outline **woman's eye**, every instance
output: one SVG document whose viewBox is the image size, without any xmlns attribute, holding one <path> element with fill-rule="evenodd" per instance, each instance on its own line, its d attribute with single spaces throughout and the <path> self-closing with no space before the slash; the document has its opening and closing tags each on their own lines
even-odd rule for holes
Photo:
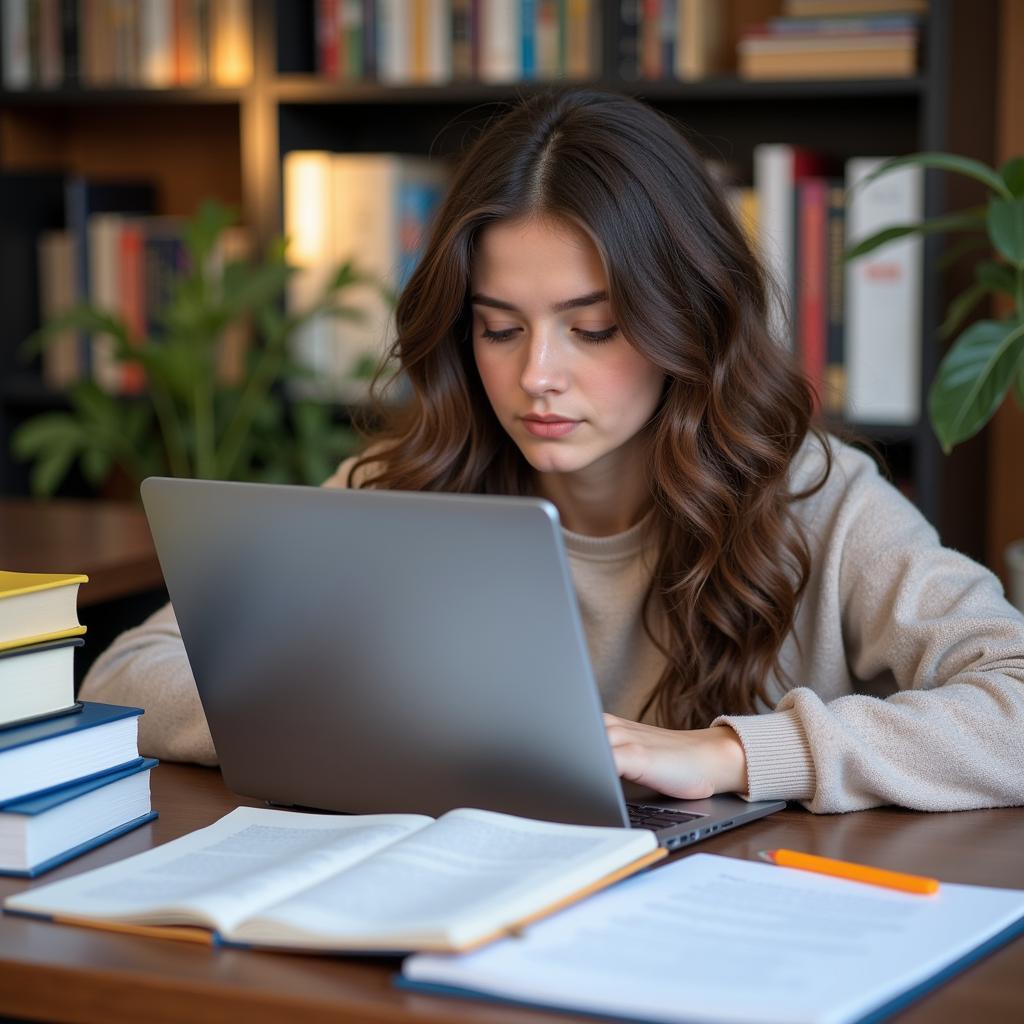
<svg viewBox="0 0 1024 1024">
<path fill-rule="evenodd" d="M 494 331 L 484 328 L 482 332 L 482 337 L 488 340 L 497 342 L 509 340 L 516 332 L 519 328 L 511 328 L 502 330 Z"/>
<path fill-rule="evenodd" d="M 613 337 L 618 330 L 617 325 L 613 325 L 603 331 L 593 332 L 577 329 L 577 333 L 586 340 L 592 342 L 599 342 L 606 341 Z"/>
</svg>

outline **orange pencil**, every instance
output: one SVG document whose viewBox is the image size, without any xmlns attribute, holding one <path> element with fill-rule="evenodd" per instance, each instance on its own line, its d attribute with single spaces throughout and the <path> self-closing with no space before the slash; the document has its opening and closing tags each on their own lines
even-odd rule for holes
<svg viewBox="0 0 1024 1024">
<path fill-rule="evenodd" d="M 893 889 L 914 894 L 926 895 L 933 894 L 939 890 L 940 884 L 936 879 L 881 869 L 855 863 L 837 860 L 786 849 L 761 851 L 760 857 L 779 866 L 794 868 Z"/>
</svg>

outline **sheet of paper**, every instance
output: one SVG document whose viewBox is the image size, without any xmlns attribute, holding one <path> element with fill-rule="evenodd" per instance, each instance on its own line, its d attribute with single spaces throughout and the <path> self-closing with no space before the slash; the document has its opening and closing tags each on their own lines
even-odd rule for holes
<svg viewBox="0 0 1024 1024">
<path fill-rule="evenodd" d="M 186 906 L 198 909 L 210 924 L 223 931 L 261 908 L 316 883 L 432 821 L 428 817 L 403 815 L 344 816 L 311 814 L 260 808 L 238 808 L 211 826 L 125 860 L 59 882 L 29 890 L 6 901 L 5 906 L 53 915 L 143 919 L 148 923 L 178 923 L 189 918 L 173 911 Z"/>
<path fill-rule="evenodd" d="M 522 938 L 509 939 L 464 956 L 421 955 L 408 958 L 402 969 L 407 978 L 457 986 L 536 1003 L 655 1021 L 754 1022 L 761 1024 L 835 1024 L 855 1020 L 938 971 L 1024 915 L 1024 892 L 944 884 L 937 895 L 925 897 L 753 862 L 705 854 L 696 854 L 636 877 L 530 928 Z"/>
</svg>

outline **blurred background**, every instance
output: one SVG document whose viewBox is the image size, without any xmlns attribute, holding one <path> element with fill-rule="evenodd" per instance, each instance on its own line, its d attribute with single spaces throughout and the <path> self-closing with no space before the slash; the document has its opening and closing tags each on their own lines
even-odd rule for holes
<svg viewBox="0 0 1024 1024">
<path fill-rule="evenodd" d="M 413 268 L 454 158 L 504 103 L 536 89 L 577 81 L 640 96 L 680 121 L 721 182 L 785 292 L 777 323 L 820 393 L 820 419 L 870 440 L 895 482 L 935 525 L 943 540 L 987 564 L 1009 582 L 1005 550 L 1024 533 L 1024 415 L 1009 397 L 985 427 L 945 454 L 929 421 L 927 395 L 947 345 L 976 321 L 1020 317 L 1019 266 L 981 230 L 990 189 L 974 177 L 914 165 L 850 197 L 846 189 L 887 157 L 934 150 L 969 157 L 997 169 L 1024 152 L 1024 3 L 1008 0 L 2 0 L 0 7 L 0 564 L 11 569 L 91 572 L 80 599 L 93 657 L 114 633 L 166 599 L 136 498 L 138 480 L 152 473 L 318 484 L 357 444 L 351 425 L 365 401 L 367 378 L 391 337 L 393 297 Z M 872 230 L 967 211 L 972 215 L 848 261 L 843 251 Z"/>
</svg>

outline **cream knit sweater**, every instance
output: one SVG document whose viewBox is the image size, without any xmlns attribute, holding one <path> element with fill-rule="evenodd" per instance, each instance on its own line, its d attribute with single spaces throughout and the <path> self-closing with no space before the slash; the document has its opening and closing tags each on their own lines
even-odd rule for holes
<svg viewBox="0 0 1024 1024">
<path fill-rule="evenodd" d="M 934 531 L 910 502 L 880 477 L 870 457 L 833 440 L 834 466 L 825 488 L 794 506 L 808 536 L 813 572 L 780 660 L 794 688 L 770 681 L 774 706 L 757 715 L 719 717 L 737 732 L 747 754 L 749 797 L 794 799 L 816 812 L 839 812 L 892 803 L 929 811 L 1024 804 L 1024 618 L 1005 600 L 997 579 L 973 561 L 940 545 Z M 563 531 L 594 670 L 606 710 L 635 719 L 664 664 L 641 627 L 640 608 L 651 570 L 643 549 L 643 522 L 624 533 L 600 539 Z M 172 609 L 169 605 L 123 635 L 95 662 L 82 687 L 82 697 L 144 707 L 139 745 L 148 756 L 213 764 L 217 758 Z M 824 453 L 809 439 L 791 472 L 794 491 L 817 478 Z M 325 485 L 344 487 L 350 463 L 345 462 Z"/>
</svg>

